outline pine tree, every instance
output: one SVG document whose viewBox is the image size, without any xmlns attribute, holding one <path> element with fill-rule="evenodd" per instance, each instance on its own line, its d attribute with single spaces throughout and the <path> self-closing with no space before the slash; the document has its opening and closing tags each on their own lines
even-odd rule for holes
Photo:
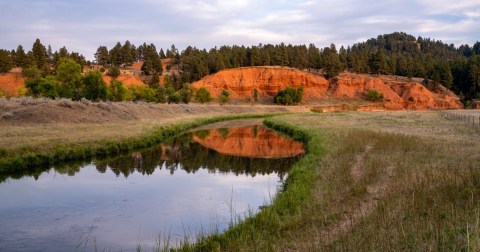
<svg viewBox="0 0 480 252">
<path fill-rule="evenodd" d="M 132 55 L 132 44 L 127 40 L 124 44 L 121 49 L 121 52 L 122 64 L 128 65 L 132 65 L 135 60 L 134 55 Z"/>
<path fill-rule="evenodd" d="M 54 63 L 53 62 L 53 56 L 54 56 L 50 43 L 47 48 L 47 62 L 50 64 Z"/>
<path fill-rule="evenodd" d="M 159 54 L 160 58 L 163 59 L 167 58 L 162 48 L 161 47 Z"/>
<path fill-rule="evenodd" d="M 35 63 L 39 70 L 40 69 L 44 69 L 46 68 L 47 58 L 47 51 L 44 45 L 42 44 L 41 43 L 39 39 L 37 38 L 32 47 L 32 52 L 35 62 Z"/>
<path fill-rule="evenodd" d="M 9 71 L 13 68 L 14 64 L 14 63 L 11 57 L 10 52 L 7 51 L 2 49 L 1 51 L 0 49 L 0 73 L 5 73 Z"/>
<path fill-rule="evenodd" d="M 468 80 L 471 91 L 473 94 L 473 98 L 477 98 L 478 97 L 480 81 L 480 60 L 477 55 L 473 54 L 469 59 L 468 64 Z"/>
<path fill-rule="evenodd" d="M 307 50 L 307 62 L 308 60 L 307 66 L 308 68 L 319 69 L 321 64 L 320 52 L 318 48 L 313 44 L 309 44 L 309 46 Z"/>
<path fill-rule="evenodd" d="M 116 42 L 118 43 L 109 51 L 110 63 L 114 66 L 118 66 L 122 65 L 123 61 L 123 57 L 122 46 L 120 42 Z"/>
<path fill-rule="evenodd" d="M 108 48 L 105 46 L 100 46 L 97 50 L 95 54 L 96 63 L 99 65 L 103 65 L 104 66 L 108 64 L 109 54 Z"/>
<path fill-rule="evenodd" d="M 388 74 L 388 67 L 385 55 L 382 50 L 380 50 L 375 53 L 372 53 L 369 60 L 369 66 L 371 73 L 376 74 Z"/>
<path fill-rule="evenodd" d="M 17 48 L 15 58 L 15 65 L 24 69 L 31 65 L 31 61 L 30 63 L 28 57 L 26 54 L 24 50 L 22 45 L 19 45 Z"/>
<path fill-rule="evenodd" d="M 334 44 L 331 44 L 331 46 L 324 49 L 322 56 L 322 63 L 325 73 L 326 78 L 329 79 L 338 75 L 342 70 L 340 61 Z"/>
</svg>

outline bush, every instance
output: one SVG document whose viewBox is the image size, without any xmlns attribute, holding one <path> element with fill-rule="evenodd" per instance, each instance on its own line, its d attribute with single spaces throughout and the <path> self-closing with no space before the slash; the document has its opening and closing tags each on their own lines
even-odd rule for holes
<svg viewBox="0 0 480 252">
<path fill-rule="evenodd" d="M 367 91 L 366 98 L 368 101 L 372 101 L 374 102 L 379 101 L 383 101 L 384 97 L 384 95 L 376 90 L 372 89 L 371 89 Z"/>
<path fill-rule="evenodd" d="M 219 98 L 219 101 L 221 105 L 223 105 L 227 103 L 228 103 L 229 99 L 229 94 L 228 90 L 224 89 L 221 94 L 220 94 L 218 98 Z"/>
<path fill-rule="evenodd" d="M 108 70 L 107 75 L 108 75 L 114 78 L 118 77 L 121 73 L 119 68 L 115 66 L 111 67 Z"/>
<path fill-rule="evenodd" d="M 107 86 L 105 82 L 102 77 L 101 73 L 98 71 L 94 71 L 96 72 L 91 72 L 84 76 L 83 80 L 84 84 L 85 90 L 84 89 L 85 98 L 93 101 L 98 100 L 105 100 L 107 97 Z"/>
<path fill-rule="evenodd" d="M 23 69 L 22 74 L 28 79 L 35 79 L 40 77 L 41 75 L 41 71 L 35 66 L 30 66 L 30 67 Z"/>
<path fill-rule="evenodd" d="M 210 92 L 205 87 L 201 87 L 196 91 L 195 96 L 196 101 L 203 103 L 210 102 L 212 99 Z"/>
<path fill-rule="evenodd" d="M 181 95 L 177 92 L 173 93 L 168 96 L 168 101 L 169 105 L 171 103 L 177 103 L 177 104 L 179 103 L 181 99 Z"/>
<path fill-rule="evenodd" d="M 136 101 L 140 101 L 140 100 L 148 102 L 156 102 L 157 100 L 157 91 L 154 89 L 144 86 L 133 86 L 128 89 L 131 91 L 132 95 L 132 100 Z"/>
<path fill-rule="evenodd" d="M 188 104 L 192 99 L 194 92 L 194 91 L 193 87 L 189 86 L 191 85 L 187 83 L 183 85 L 182 89 L 181 89 L 178 91 L 180 96 L 180 101 L 186 104 Z"/>
<path fill-rule="evenodd" d="M 256 88 L 254 88 L 253 92 L 253 96 L 254 102 L 258 102 L 258 89 Z"/>
<path fill-rule="evenodd" d="M 109 100 L 118 102 L 119 101 L 124 101 L 126 98 L 126 92 L 127 90 L 124 84 L 120 81 L 115 79 L 111 79 L 108 90 L 108 98 Z"/>
<path fill-rule="evenodd" d="M 38 78 L 31 80 L 27 80 L 25 81 L 25 85 L 27 89 L 27 93 L 33 96 L 34 97 L 45 97 L 53 99 L 59 96 L 58 91 L 59 84 L 55 77 L 51 76 L 47 76 L 46 78 Z"/>
<path fill-rule="evenodd" d="M 294 105 L 300 103 L 302 99 L 303 89 L 303 87 L 298 87 L 300 88 L 296 89 L 290 87 L 286 87 L 286 89 L 280 91 L 275 95 L 274 99 L 274 103 L 276 103 L 286 105 Z"/>
<path fill-rule="evenodd" d="M 161 86 L 159 86 L 156 90 L 157 102 L 160 103 L 166 103 L 167 101 L 166 96 L 167 98 L 167 89 L 165 87 Z"/>
</svg>

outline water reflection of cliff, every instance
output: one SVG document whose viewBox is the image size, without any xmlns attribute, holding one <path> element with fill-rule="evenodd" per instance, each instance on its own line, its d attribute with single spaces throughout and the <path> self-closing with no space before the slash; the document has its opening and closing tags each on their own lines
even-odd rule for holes
<svg viewBox="0 0 480 252">
<path fill-rule="evenodd" d="M 151 174 L 157 169 L 165 168 L 173 175 L 177 169 L 181 169 L 193 174 L 200 169 L 207 169 L 213 172 L 232 172 L 238 175 L 243 174 L 249 175 L 278 173 L 281 178 L 304 151 L 303 146 L 299 143 L 284 137 L 273 131 L 263 126 L 248 126 L 244 127 L 204 130 L 187 133 L 157 147 L 115 159 L 97 163 L 97 169 L 101 172 L 105 172 L 108 166 L 115 174 L 127 176 L 135 171 L 145 174 Z"/>
<path fill-rule="evenodd" d="M 148 175 L 153 174 L 156 169 L 166 169 L 173 175 L 177 169 L 182 169 L 189 173 L 194 173 L 200 169 L 207 169 L 212 172 L 217 172 L 221 173 L 232 172 L 238 175 L 243 174 L 251 175 L 278 173 L 279 177 L 283 177 L 303 151 L 302 145 L 290 139 L 285 138 L 275 132 L 268 129 L 263 126 L 250 126 L 237 128 L 205 130 L 186 133 L 158 146 L 112 159 L 96 161 L 94 165 L 99 172 L 104 173 L 109 169 L 118 176 L 122 175 L 126 177 L 135 172 Z M 73 176 L 84 166 L 89 162 L 71 163 L 54 169 L 57 173 Z M 10 175 L 11 178 L 18 178 L 28 175 L 38 178 L 42 171 L 19 175 Z"/>
<path fill-rule="evenodd" d="M 198 133 L 193 136 L 193 140 L 199 143 L 205 147 L 216 151 L 223 154 L 255 158 L 279 158 L 296 156 L 304 152 L 303 145 L 291 139 L 286 138 L 271 130 L 263 126 L 246 126 L 241 127 L 218 129 L 212 129 L 208 135 L 203 137 L 198 135 Z"/>
</svg>

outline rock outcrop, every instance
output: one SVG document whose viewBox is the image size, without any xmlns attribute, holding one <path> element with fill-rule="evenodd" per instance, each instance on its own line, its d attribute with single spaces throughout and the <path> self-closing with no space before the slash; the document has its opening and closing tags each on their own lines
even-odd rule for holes
<svg viewBox="0 0 480 252">
<path fill-rule="evenodd" d="M 197 82 L 192 83 L 193 88 L 207 87 L 213 96 L 216 97 L 221 93 L 223 89 L 227 89 L 230 93 L 230 98 L 241 98 L 253 96 L 253 90 L 256 88 L 260 97 L 273 96 L 280 90 L 288 86 L 293 88 L 304 87 L 304 94 L 310 98 L 321 98 L 327 90 L 329 82 L 321 76 L 291 68 L 269 67 L 248 67 L 244 68 L 240 68 L 224 70 L 212 75 L 210 75 Z"/>
<path fill-rule="evenodd" d="M 206 77 L 199 81 L 192 83 L 193 88 L 207 87 L 211 93 L 213 97 L 217 97 L 223 89 L 228 89 L 231 99 L 252 97 L 254 88 L 258 90 L 260 97 L 271 99 L 280 90 L 288 86 L 296 88 L 304 86 L 304 101 L 313 104 L 327 98 L 333 98 L 337 100 L 347 100 L 352 99 L 365 100 L 366 93 L 371 89 L 376 90 L 384 95 L 384 101 L 375 104 L 374 109 L 400 110 L 405 109 L 419 110 L 432 109 L 458 109 L 463 107 L 457 96 L 442 86 L 435 93 L 422 85 L 418 79 L 410 80 L 403 77 L 391 76 L 375 76 L 363 74 L 357 74 L 345 72 L 328 81 L 321 76 L 308 72 L 290 68 L 270 67 L 248 67 L 225 70 Z M 368 110 L 368 106 L 361 106 L 362 110 Z M 335 110 L 340 109 L 337 105 Z"/>
</svg>

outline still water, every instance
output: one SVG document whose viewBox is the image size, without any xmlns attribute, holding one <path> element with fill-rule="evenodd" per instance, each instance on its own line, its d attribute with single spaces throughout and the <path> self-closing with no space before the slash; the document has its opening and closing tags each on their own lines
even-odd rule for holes
<svg viewBox="0 0 480 252">
<path fill-rule="evenodd" d="M 270 203 L 280 187 L 289 169 L 304 151 L 302 145 L 260 125 L 224 126 L 220 128 L 208 128 L 189 132 L 156 147 L 113 159 L 92 162 L 85 164 L 56 167 L 42 173 L 15 178 L 8 178 L 0 183 L 0 251 L 134 251 L 140 243 L 142 250 L 150 251 L 167 240 L 174 243 L 187 237 L 192 243 L 198 233 L 223 232 L 238 217 L 257 212 L 261 206 Z"/>
</svg>

